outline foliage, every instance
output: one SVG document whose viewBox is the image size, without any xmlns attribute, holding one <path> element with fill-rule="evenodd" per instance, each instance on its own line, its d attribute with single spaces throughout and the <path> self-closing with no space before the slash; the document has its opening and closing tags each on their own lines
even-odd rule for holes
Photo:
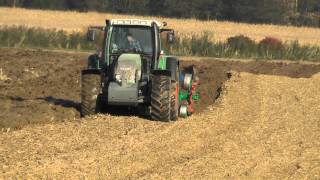
<svg viewBox="0 0 320 180">
<path fill-rule="evenodd" d="M 238 57 L 243 57 L 241 56 L 247 57 L 251 56 L 251 52 L 255 52 L 257 47 L 254 41 L 248 37 L 242 35 L 238 35 L 238 36 L 228 38 L 227 41 L 227 46 L 230 52 L 231 50 L 233 54 L 238 55 L 240 56 Z"/>
<path fill-rule="evenodd" d="M 183 18 L 195 18 L 205 20 L 215 19 L 224 20 L 257 23 L 290 24 L 297 25 L 316 26 L 320 27 L 320 19 L 319 15 L 320 9 L 320 5 L 319 0 L 258 0 L 187 0 L 189 1 L 181 0 L 105 0 L 0 0 L 0 6 L 11 6 L 29 8 L 51 9 L 64 10 L 93 11 L 97 11 L 143 15 L 152 15 Z"/>
<path fill-rule="evenodd" d="M 259 42 L 258 46 L 260 55 L 269 59 L 279 59 L 284 56 L 285 48 L 285 47 L 282 42 L 282 41 L 276 38 L 272 37 L 267 37 L 265 38 Z"/>
<path fill-rule="evenodd" d="M 224 58 L 236 58 L 271 59 L 305 60 L 312 61 L 320 61 L 320 47 L 316 46 L 300 45 L 298 41 L 288 42 L 284 43 L 277 39 L 272 37 L 267 37 L 258 43 L 245 36 L 241 35 L 231 37 L 225 42 L 219 42 L 213 41 L 213 34 L 205 31 L 202 35 L 198 36 L 185 37 L 177 36 L 175 43 L 171 45 L 167 44 L 163 36 L 163 41 L 162 48 L 169 54 L 181 56 L 200 56 Z M 85 33 L 78 32 L 68 33 L 62 30 L 58 31 L 53 29 L 31 28 L 21 26 L 15 27 L 0 27 L 0 47 L 13 47 L 36 48 L 83 50 L 94 50 L 102 46 L 103 34 L 98 32 L 97 36 L 97 41 L 93 43 L 87 41 Z"/>
<path fill-rule="evenodd" d="M 66 49 L 89 50 L 95 47 L 86 41 L 86 37 L 84 33 L 76 32 L 69 34 L 61 30 L 60 31 L 54 30 L 49 30 L 41 28 L 29 28 L 21 26 L 17 27 L 13 26 L 14 27 L 1 27 L 0 32 L 0 46 L 7 47 L 20 47 L 43 48 L 55 48 Z"/>
</svg>

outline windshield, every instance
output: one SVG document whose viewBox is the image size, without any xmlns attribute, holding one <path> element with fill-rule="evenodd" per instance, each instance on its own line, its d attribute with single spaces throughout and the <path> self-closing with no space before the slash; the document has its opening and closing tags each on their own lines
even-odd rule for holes
<svg viewBox="0 0 320 180">
<path fill-rule="evenodd" d="M 139 53 L 152 54 L 152 32 L 150 27 L 143 27 L 121 26 L 114 26 L 112 30 L 110 49 L 111 54 L 112 53 L 118 53 L 132 51 Z"/>
</svg>

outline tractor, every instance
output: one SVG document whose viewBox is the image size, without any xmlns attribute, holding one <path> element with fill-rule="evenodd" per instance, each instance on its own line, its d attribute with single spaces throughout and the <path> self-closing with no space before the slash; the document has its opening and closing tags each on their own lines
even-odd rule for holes
<svg viewBox="0 0 320 180">
<path fill-rule="evenodd" d="M 140 107 L 136 109 L 144 109 L 150 119 L 165 122 L 177 120 L 178 117 L 189 117 L 193 112 L 192 103 L 199 99 L 199 94 L 195 91 L 198 84 L 198 79 L 195 74 L 195 70 L 192 66 L 182 69 L 179 66 L 179 60 L 175 57 L 165 55 L 161 48 L 161 41 L 164 33 L 168 44 L 172 44 L 175 39 L 175 35 L 174 30 L 166 28 L 167 23 L 162 23 L 151 20 L 127 19 L 116 19 L 114 20 L 106 20 L 106 26 L 89 27 L 87 35 L 89 41 L 95 41 L 97 35 L 97 31 L 101 31 L 104 35 L 102 49 L 97 53 L 89 56 L 87 69 L 81 71 L 81 113 L 82 117 L 99 113 L 104 109 L 123 106 L 128 107 Z"/>
</svg>

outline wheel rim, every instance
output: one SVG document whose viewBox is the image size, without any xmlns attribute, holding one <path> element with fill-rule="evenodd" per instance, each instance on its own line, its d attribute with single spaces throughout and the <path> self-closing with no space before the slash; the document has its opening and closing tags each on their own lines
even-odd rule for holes
<svg viewBox="0 0 320 180">
<path fill-rule="evenodd" d="M 179 113 L 181 118 L 182 117 L 184 118 L 188 116 L 188 106 L 186 105 L 181 105 L 180 108 Z"/>
</svg>

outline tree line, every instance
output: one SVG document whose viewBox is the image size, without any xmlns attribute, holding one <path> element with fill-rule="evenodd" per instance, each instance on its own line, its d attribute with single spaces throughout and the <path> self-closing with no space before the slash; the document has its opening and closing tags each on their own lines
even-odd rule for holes
<svg viewBox="0 0 320 180">
<path fill-rule="evenodd" d="M 240 22 L 281 24 L 303 26 L 311 26 L 320 27 L 320 5 L 319 0 L 236 0 L 0 0 L 0 6 L 47 9 L 56 10 L 75 10 L 84 12 L 89 11 L 107 12 L 128 14 L 145 15 L 150 15 L 181 18 L 194 18 L 204 20 L 224 20 Z"/>
</svg>

